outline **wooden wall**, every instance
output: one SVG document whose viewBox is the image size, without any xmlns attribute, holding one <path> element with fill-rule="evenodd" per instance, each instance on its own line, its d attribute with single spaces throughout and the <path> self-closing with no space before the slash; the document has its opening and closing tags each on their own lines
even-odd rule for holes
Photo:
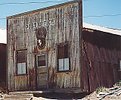
<svg viewBox="0 0 121 100">
<path fill-rule="evenodd" d="M 48 54 L 48 59 L 47 63 L 49 71 L 48 75 L 48 79 L 49 87 L 63 88 L 76 87 L 80 87 L 80 67 L 79 56 L 80 52 L 79 43 L 79 19 L 82 17 L 79 17 L 79 8 L 80 6 L 78 2 L 72 2 L 70 3 L 66 3 L 58 6 L 54 6 L 49 8 L 42 9 L 22 14 L 9 17 L 8 16 L 7 23 L 8 43 L 8 86 L 9 90 L 19 90 L 26 86 L 30 85 L 29 76 L 29 70 L 35 69 L 35 56 L 36 54 L 40 54 L 44 52 Z M 67 42 L 68 40 L 69 46 L 69 47 L 71 70 L 70 72 L 57 72 L 57 44 Z M 27 49 L 27 76 L 16 76 L 16 50 L 20 50 L 22 49 Z M 37 41 L 35 33 L 35 29 L 41 27 L 43 27 L 42 26 L 46 28 L 47 32 L 46 41 L 46 46 L 44 50 L 38 50 L 37 47 Z M 34 79 L 34 81 L 31 85 L 35 87 L 36 83 Z"/>
<path fill-rule="evenodd" d="M 6 53 L 7 50 L 6 49 L 7 45 L 2 43 L 0 43 L 0 85 L 2 86 L 6 85 L 6 59 L 7 51 Z"/>
<path fill-rule="evenodd" d="M 121 37 L 117 35 L 114 35 L 107 33 L 99 31 L 87 29 L 83 29 L 82 40 L 82 58 L 83 56 L 81 71 L 81 76 L 85 76 L 80 78 L 82 78 L 82 83 L 81 81 L 82 88 L 84 91 L 88 91 L 92 92 L 93 91 L 98 87 L 104 86 L 105 87 L 110 87 L 118 81 L 119 81 L 120 77 L 120 65 L 119 61 L 121 60 Z"/>
</svg>

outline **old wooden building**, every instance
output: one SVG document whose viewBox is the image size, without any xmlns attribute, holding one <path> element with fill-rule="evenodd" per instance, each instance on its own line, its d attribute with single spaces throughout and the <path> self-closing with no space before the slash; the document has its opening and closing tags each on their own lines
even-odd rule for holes
<svg viewBox="0 0 121 100">
<path fill-rule="evenodd" d="M 10 91 L 23 90 L 28 90 L 53 89 L 65 89 L 70 88 L 79 89 L 82 91 L 93 91 L 96 87 L 101 86 L 110 86 L 119 80 L 119 70 L 120 66 L 119 64 L 121 57 L 121 51 L 120 46 L 121 40 L 120 36 L 111 34 L 106 32 L 103 32 L 99 30 L 88 29 L 84 28 L 82 32 L 82 4 L 80 0 L 73 1 L 49 7 L 28 12 L 7 17 L 7 30 L 8 38 L 7 36 L 8 42 L 8 70 L 8 88 Z"/>
<path fill-rule="evenodd" d="M 83 28 L 81 43 L 81 52 L 82 56 L 81 65 L 81 75 L 79 75 L 84 77 L 81 77 L 81 85 L 83 90 L 93 91 L 98 87 L 104 86 L 105 87 L 110 87 L 114 84 L 121 79 L 121 30 L 111 29 L 94 25 L 92 25 L 84 23 Z"/>
<path fill-rule="evenodd" d="M 8 17 L 7 19 L 7 23 L 8 45 L 8 89 L 12 91 L 13 90 L 31 90 L 45 88 L 65 88 L 80 87 L 80 53 L 79 40 L 81 29 L 81 8 L 81 2 L 77 1 L 68 2 L 63 4 L 53 6 L 24 13 Z"/>
</svg>

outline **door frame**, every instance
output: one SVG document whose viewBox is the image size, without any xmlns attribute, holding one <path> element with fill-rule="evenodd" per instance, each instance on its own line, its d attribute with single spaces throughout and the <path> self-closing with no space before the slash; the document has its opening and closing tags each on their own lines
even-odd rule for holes
<svg viewBox="0 0 121 100">
<path fill-rule="evenodd" d="M 48 89 L 49 82 L 48 81 L 49 77 L 48 72 L 49 74 L 48 65 L 48 54 L 46 53 L 42 53 L 44 54 L 36 54 L 35 57 L 35 72 L 36 76 L 35 74 L 36 78 L 36 90 L 39 90 L 38 85 L 38 81 L 37 77 L 38 77 L 37 73 L 38 67 L 37 62 L 38 64 L 37 60 L 38 62 L 37 57 L 40 56 L 45 55 L 45 60 L 47 71 L 47 82 L 46 86 L 47 84 L 46 89 Z"/>
</svg>

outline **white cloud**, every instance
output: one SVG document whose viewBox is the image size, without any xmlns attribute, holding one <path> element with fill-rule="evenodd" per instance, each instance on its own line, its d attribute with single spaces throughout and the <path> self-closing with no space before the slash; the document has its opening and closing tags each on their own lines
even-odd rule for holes
<svg viewBox="0 0 121 100">
<path fill-rule="evenodd" d="M 6 30 L 4 29 L 0 29 L 0 43 L 7 43 L 7 37 Z"/>
</svg>

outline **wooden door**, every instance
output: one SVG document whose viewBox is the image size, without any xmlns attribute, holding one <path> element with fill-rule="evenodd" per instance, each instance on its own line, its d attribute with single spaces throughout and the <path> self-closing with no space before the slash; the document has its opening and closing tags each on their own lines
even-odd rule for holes
<svg viewBox="0 0 121 100">
<path fill-rule="evenodd" d="M 46 64 L 47 66 L 46 61 L 46 55 L 38 55 L 36 56 L 37 70 L 37 89 L 46 89 L 47 88 L 47 84 L 48 80 L 47 82 L 48 76 L 48 72 L 47 74 L 48 70 L 47 68 Z"/>
</svg>

